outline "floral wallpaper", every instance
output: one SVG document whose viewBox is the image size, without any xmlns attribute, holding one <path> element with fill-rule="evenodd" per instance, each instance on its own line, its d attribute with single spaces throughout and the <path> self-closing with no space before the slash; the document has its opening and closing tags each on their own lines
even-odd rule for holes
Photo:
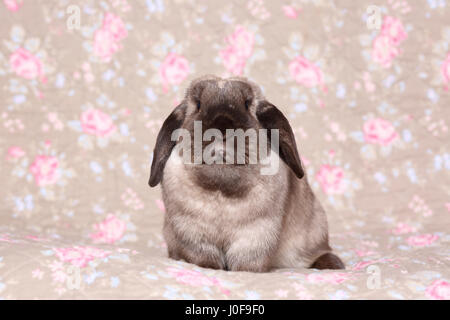
<svg viewBox="0 0 450 320">
<path fill-rule="evenodd" d="M 265 0 L 214 1 L 172 0 L 82 0 L 0 0 L 0 151 L 1 155 L 0 238 L 0 298 L 7 299 L 355 299 L 450 299 L 450 2 L 446 0 L 411 1 L 397 0 L 344 1 L 306 0 L 269 1 Z M 331 245 L 346 264 L 346 271 L 289 270 L 260 274 L 215 271 L 168 259 L 161 231 L 165 211 L 159 188 L 150 189 L 147 185 L 154 143 L 162 122 L 182 98 L 189 81 L 205 73 L 226 77 L 240 74 L 260 84 L 267 98 L 284 112 L 292 125 L 310 184 L 328 212 Z"/>
</svg>

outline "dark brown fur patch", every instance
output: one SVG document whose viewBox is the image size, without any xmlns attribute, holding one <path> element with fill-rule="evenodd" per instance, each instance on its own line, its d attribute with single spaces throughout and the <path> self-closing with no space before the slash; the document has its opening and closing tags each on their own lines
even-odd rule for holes
<svg viewBox="0 0 450 320">
<path fill-rule="evenodd" d="M 311 266 L 311 268 L 318 269 L 345 269 L 345 265 L 344 264 L 340 259 L 340 258 L 332 253 L 325 253 L 317 259 L 316 260 Z"/>
</svg>

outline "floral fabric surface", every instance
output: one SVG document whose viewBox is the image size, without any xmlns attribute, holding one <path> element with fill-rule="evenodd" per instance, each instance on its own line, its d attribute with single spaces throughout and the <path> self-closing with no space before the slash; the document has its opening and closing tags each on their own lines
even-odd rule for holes
<svg viewBox="0 0 450 320">
<path fill-rule="evenodd" d="M 238 1 L 148 0 L 132 1 L 0 0 L 0 150 L 1 154 L 0 207 L 0 299 L 446 299 L 450 299 L 450 18 L 449 0 L 412 1 L 388 0 L 353 1 L 335 0 Z M 293 128 L 310 184 L 328 213 L 331 246 L 346 264 L 346 270 L 336 271 L 289 269 L 260 274 L 211 270 L 168 259 L 161 231 L 164 212 L 160 188 L 150 189 L 147 184 L 155 138 L 163 121 L 182 98 L 189 81 L 205 73 L 222 76 L 243 75 L 260 84 L 267 98 L 285 113 Z"/>
</svg>

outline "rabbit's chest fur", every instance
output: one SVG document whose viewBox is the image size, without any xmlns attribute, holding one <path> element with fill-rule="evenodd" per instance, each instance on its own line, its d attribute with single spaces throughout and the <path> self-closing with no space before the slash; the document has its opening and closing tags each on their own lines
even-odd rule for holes
<svg viewBox="0 0 450 320">
<path fill-rule="evenodd" d="M 285 199 L 283 197 L 288 187 L 286 182 L 287 170 L 284 165 L 280 164 L 278 173 L 271 176 L 260 175 L 257 167 L 247 171 L 244 166 L 239 169 L 228 168 L 220 174 L 219 169 L 208 166 L 199 166 L 185 165 L 181 157 L 176 153 L 172 153 L 166 164 L 162 185 L 164 202 L 167 210 L 166 221 L 170 226 L 179 239 L 199 244 L 204 243 L 212 244 L 226 251 L 234 247 L 238 247 L 240 242 L 246 245 L 253 243 L 255 247 L 276 241 L 282 223 Z M 235 181 L 230 181 L 223 185 L 217 179 L 221 180 L 233 179 L 235 173 L 239 178 Z M 228 194 L 220 189 L 235 189 L 237 193 Z M 226 170 L 238 170 L 230 173 Z"/>
</svg>

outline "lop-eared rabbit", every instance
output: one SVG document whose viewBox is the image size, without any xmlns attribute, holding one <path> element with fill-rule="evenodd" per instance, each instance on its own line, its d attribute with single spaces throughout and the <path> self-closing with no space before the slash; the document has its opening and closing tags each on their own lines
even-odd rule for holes
<svg viewBox="0 0 450 320">
<path fill-rule="evenodd" d="M 183 100 L 166 119 L 158 135 L 153 154 L 149 184 L 152 188 L 161 182 L 163 199 L 166 210 L 163 231 L 170 258 L 195 264 L 201 267 L 233 271 L 266 272 L 278 268 L 344 269 L 344 264 L 332 251 L 328 242 L 328 226 L 325 212 L 310 188 L 299 157 L 293 132 L 288 121 L 279 109 L 264 98 L 258 86 L 245 78 L 237 77 L 225 79 L 213 76 L 203 76 L 191 82 Z M 214 160 L 229 156 L 231 151 L 236 151 L 236 144 L 231 148 L 224 142 L 230 138 L 229 129 L 262 132 L 268 147 L 266 154 L 258 154 L 256 163 L 250 161 L 250 137 L 245 137 L 244 161 L 210 161 L 197 157 L 206 153 L 208 146 Z M 194 149 L 195 134 L 200 134 L 200 151 L 176 148 L 186 142 Z M 268 163 L 277 165 L 273 172 L 262 174 Z M 214 133 L 205 139 L 208 129 Z M 200 122 L 200 132 L 196 127 Z"/>
</svg>

